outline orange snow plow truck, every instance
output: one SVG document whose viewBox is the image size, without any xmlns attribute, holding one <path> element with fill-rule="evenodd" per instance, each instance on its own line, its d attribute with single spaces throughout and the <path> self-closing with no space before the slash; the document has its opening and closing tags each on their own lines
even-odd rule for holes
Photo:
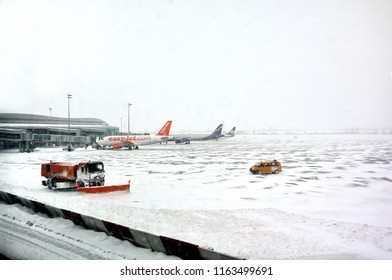
<svg viewBox="0 0 392 280">
<path fill-rule="evenodd" d="M 41 175 L 47 179 L 42 181 L 42 184 L 52 190 L 64 191 L 73 190 L 90 193 L 99 192 L 104 192 L 120 190 L 129 190 L 130 186 L 130 181 L 124 185 L 105 186 L 105 176 L 104 163 L 97 161 L 93 161 L 83 162 L 76 164 L 60 162 L 54 162 L 50 161 L 49 163 L 45 163 L 41 165 Z"/>
</svg>

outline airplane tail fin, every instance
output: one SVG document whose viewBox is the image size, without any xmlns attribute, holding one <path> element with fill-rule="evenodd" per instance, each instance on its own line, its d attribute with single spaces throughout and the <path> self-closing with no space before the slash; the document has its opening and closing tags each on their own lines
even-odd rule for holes
<svg viewBox="0 0 392 280">
<path fill-rule="evenodd" d="M 228 131 L 228 136 L 235 136 L 235 133 L 236 127 L 233 127 L 230 131 L 229 133 Z"/>
<path fill-rule="evenodd" d="M 213 139 L 221 137 L 222 133 L 222 130 L 223 124 L 220 124 L 209 137 L 209 139 Z"/>
<path fill-rule="evenodd" d="M 169 135 L 172 122 L 171 120 L 170 120 L 165 123 L 165 124 L 161 129 L 156 135 L 159 136 L 167 136 Z"/>
</svg>

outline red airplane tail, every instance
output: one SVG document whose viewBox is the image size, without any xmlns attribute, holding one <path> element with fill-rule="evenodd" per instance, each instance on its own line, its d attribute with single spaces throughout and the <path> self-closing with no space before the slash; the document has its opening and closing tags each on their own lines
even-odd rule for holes
<svg viewBox="0 0 392 280">
<path fill-rule="evenodd" d="M 156 135 L 159 136 L 167 136 L 169 135 L 172 122 L 171 120 L 167 121 L 166 123 Z"/>
</svg>

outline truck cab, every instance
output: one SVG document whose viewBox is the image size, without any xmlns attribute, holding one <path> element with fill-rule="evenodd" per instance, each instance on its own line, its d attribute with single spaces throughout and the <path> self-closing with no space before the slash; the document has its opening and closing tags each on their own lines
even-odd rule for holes
<svg viewBox="0 0 392 280">
<path fill-rule="evenodd" d="M 79 165 L 77 171 L 77 178 L 76 182 L 79 187 L 92 186 L 104 186 L 105 180 L 105 175 L 104 164 L 101 162 L 89 162 L 91 161 L 84 163 L 79 163 Z"/>
</svg>

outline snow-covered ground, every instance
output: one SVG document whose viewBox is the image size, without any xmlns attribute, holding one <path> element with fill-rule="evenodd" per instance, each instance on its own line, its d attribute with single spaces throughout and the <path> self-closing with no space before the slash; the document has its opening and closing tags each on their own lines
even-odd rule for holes
<svg viewBox="0 0 392 280">
<path fill-rule="evenodd" d="M 174 260 L 179 258 L 172 256 L 167 256 L 165 253 L 153 252 L 151 250 L 133 246 L 131 243 L 109 236 L 102 232 L 96 232 L 91 230 L 87 230 L 79 226 L 75 226 L 72 221 L 61 218 L 50 219 L 45 215 L 41 214 L 37 214 L 32 210 L 17 204 L 13 205 L 7 205 L 0 201 L 0 253 L 11 259 L 45 260 L 61 260 L 65 259 L 80 260 L 84 259 L 103 260 L 127 260 L 131 259 L 146 260 L 156 260 L 165 259 Z"/>
<path fill-rule="evenodd" d="M 78 149 L 72 152 L 66 152 L 58 148 L 40 149 L 30 154 L 7 151 L 0 152 L 0 190 L 66 209 L 152 233 L 172 237 L 239 258 L 260 259 L 392 259 L 392 135 L 272 135 L 254 136 L 238 135 L 233 138 L 219 141 L 195 142 L 188 145 L 165 144 L 161 145 L 141 146 L 139 150 L 108 150 Z M 40 164 L 50 160 L 76 162 L 90 160 L 100 160 L 104 162 L 106 171 L 106 184 L 126 183 L 131 178 L 131 191 L 104 194 L 54 193 L 41 185 Z M 0 204 L 0 223 L 13 215 L 37 224 L 44 224 L 42 215 L 29 213 L 23 207 Z M 276 159 L 282 162 L 283 172 L 275 175 L 252 175 L 248 170 L 256 161 Z M 57 219 L 46 219 L 44 228 L 65 233 L 67 227 L 76 227 L 70 222 Z M 102 240 L 102 234 L 79 229 L 70 231 L 71 238 L 88 235 L 93 239 Z M 116 253 L 116 249 L 106 249 L 111 253 L 100 258 L 122 258 L 124 252 Z M 137 258 L 162 258 L 162 255 L 137 255 Z M 94 252 L 89 258 L 98 258 L 99 252 Z M 58 229 L 53 229 L 62 222 L 67 222 Z M 46 234 L 49 230 L 41 230 L 38 234 Z M 47 254 L 49 259 L 57 255 Z"/>
</svg>

